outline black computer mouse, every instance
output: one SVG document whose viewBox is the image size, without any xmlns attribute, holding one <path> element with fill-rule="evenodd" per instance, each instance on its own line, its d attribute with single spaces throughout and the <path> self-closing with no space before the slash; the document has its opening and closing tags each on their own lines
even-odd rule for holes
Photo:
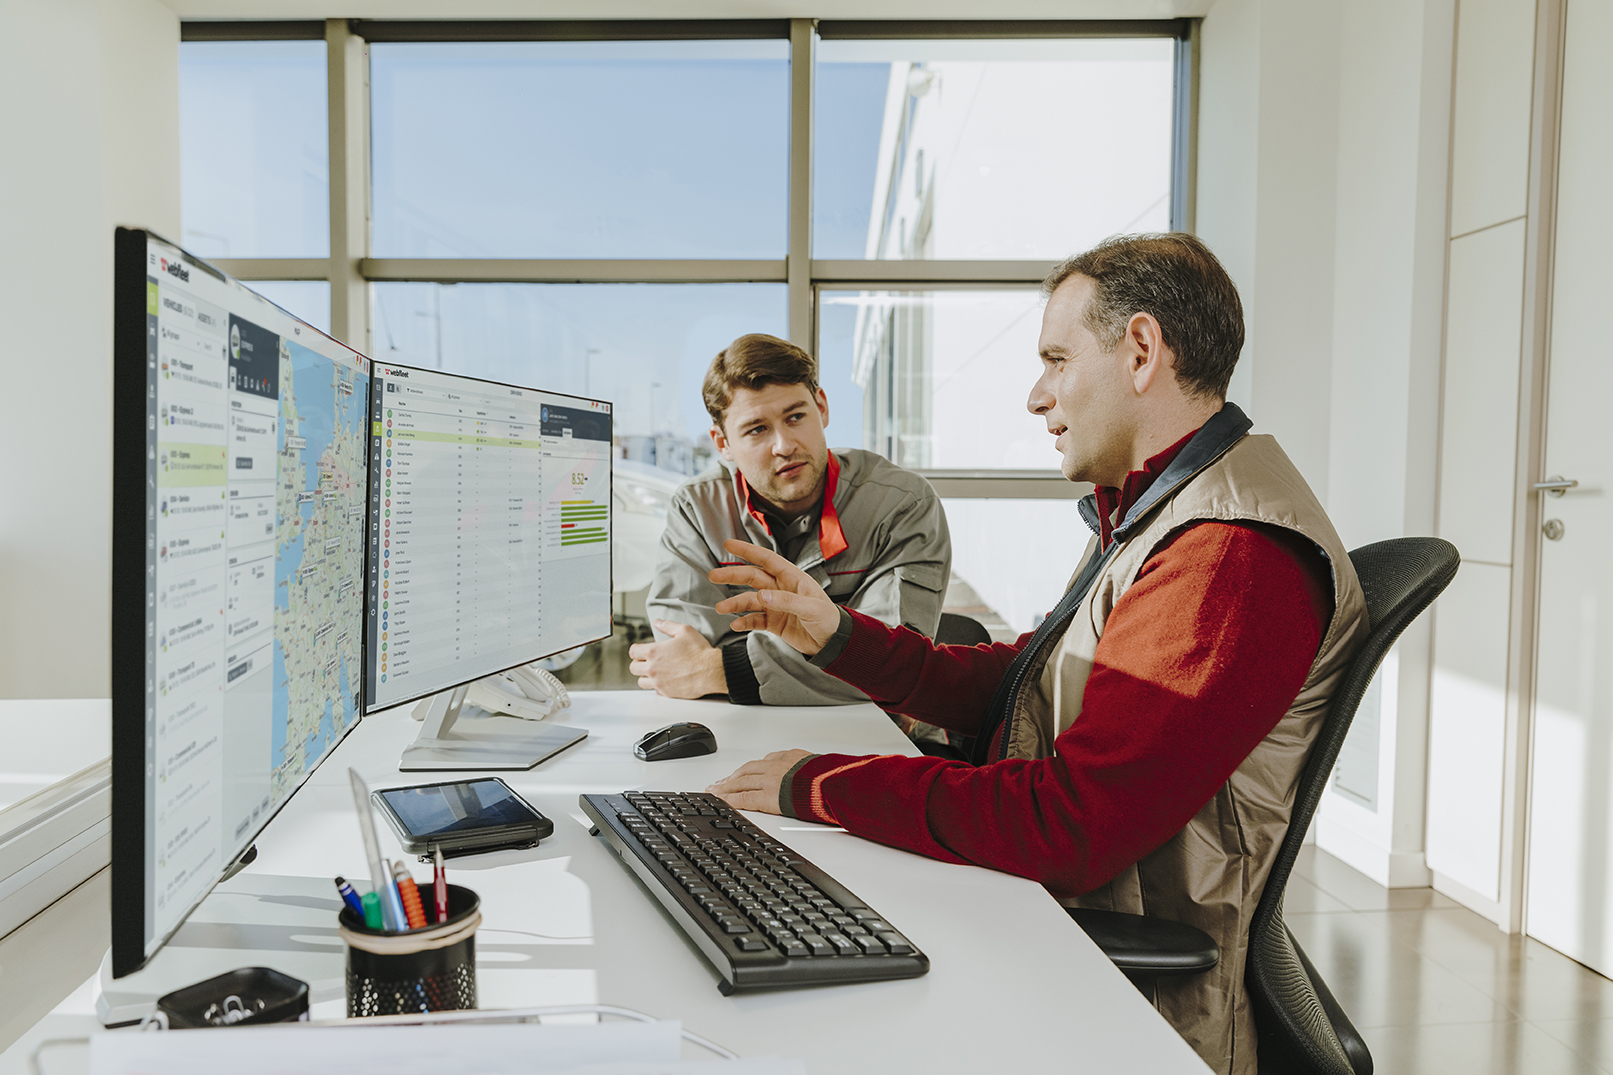
<svg viewBox="0 0 1613 1075">
<path fill-rule="evenodd" d="M 681 722 L 666 726 L 646 734 L 635 744 L 634 753 L 638 758 L 648 761 L 657 761 L 711 754 L 716 752 L 717 746 L 715 737 L 711 730 L 702 724 L 690 722 Z"/>
</svg>

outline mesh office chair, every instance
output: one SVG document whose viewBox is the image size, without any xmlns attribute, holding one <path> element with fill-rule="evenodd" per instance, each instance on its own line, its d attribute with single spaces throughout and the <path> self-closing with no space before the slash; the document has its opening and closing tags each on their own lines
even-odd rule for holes
<svg viewBox="0 0 1613 1075">
<path fill-rule="evenodd" d="M 1282 904 L 1288 879 L 1360 701 L 1384 657 L 1406 627 L 1431 604 L 1456 575 L 1460 560 L 1456 547 L 1436 537 L 1406 537 L 1370 544 L 1349 553 L 1365 595 L 1371 629 L 1346 671 L 1300 779 L 1290 824 L 1251 922 L 1245 978 L 1256 1020 L 1261 1075 L 1371 1075 L 1374 1063 L 1364 1042 L 1283 921 Z M 1203 972 L 1216 964 L 1215 942 L 1207 935 L 1184 924 L 1115 913 L 1072 910 L 1071 915 L 1145 993 L 1151 980 L 1167 975 Z"/>
<path fill-rule="evenodd" d="M 986 628 L 976 620 L 966 615 L 942 612 L 934 640 L 939 644 L 958 645 L 968 645 L 989 644 L 992 638 Z"/>
</svg>

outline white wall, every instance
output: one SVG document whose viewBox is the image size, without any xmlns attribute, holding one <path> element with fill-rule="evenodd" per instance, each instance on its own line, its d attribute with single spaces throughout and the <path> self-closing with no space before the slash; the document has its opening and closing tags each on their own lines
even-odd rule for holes
<svg viewBox="0 0 1613 1075">
<path fill-rule="evenodd" d="M 1328 508 L 1347 548 L 1401 535 L 1434 533 L 1445 244 L 1454 0 L 1360 0 L 1342 7 L 1332 376 L 1330 398 Z M 1431 617 L 1425 616 L 1408 628 L 1380 673 L 1382 700 L 1377 727 L 1378 787 L 1371 810 L 1343 794 L 1326 794 L 1317 821 L 1317 843 L 1391 888 L 1428 884 L 1423 842 Z M 1357 734 L 1370 737 L 1373 729 L 1364 723 Z"/>
<path fill-rule="evenodd" d="M 1328 388 L 1331 376 L 1334 175 L 1337 138 L 1338 0 L 1218 0 L 1202 24 L 1197 231 L 1222 258 L 1238 286 L 1245 306 L 1248 339 L 1229 394 L 1249 412 L 1259 431 L 1273 433 L 1318 492 L 1326 488 L 1328 460 Z"/>
<path fill-rule="evenodd" d="M 1347 548 L 1397 535 L 1433 532 L 1450 83 L 1454 0 L 1218 0 L 1202 24 L 1198 233 L 1220 254 L 1244 295 L 1249 338 L 1231 392 L 1263 431 L 1274 434 L 1325 502 Z M 1422 842 L 1429 629 L 1425 621 L 1409 631 L 1387 665 L 1377 734 L 1378 786 L 1371 810 L 1339 795 L 1326 795 L 1317 826 L 1318 842 L 1385 885 L 1427 884 Z"/>
<path fill-rule="evenodd" d="M 130 222 L 178 235 L 177 16 L 154 0 L 9 0 L 0 7 L 0 206 L 7 255 L 0 262 L 0 319 L 9 333 L 4 357 L 5 421 L 0 423 L 0 697 L 106 697 L 109 692 L 111 309 L 113 226 Z"/>
</svg>

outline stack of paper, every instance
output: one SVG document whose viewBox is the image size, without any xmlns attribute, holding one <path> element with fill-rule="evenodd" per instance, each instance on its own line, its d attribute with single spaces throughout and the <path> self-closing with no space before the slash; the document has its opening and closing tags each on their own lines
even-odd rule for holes
<svg viewBox="0 0 1613 1075">
<path fill-rule="evenodd" d="M 157 1032 L 114 1031 L 95 1035 L 91 1040 L 90 1075 L 283 1075 L 320 1071 L 352 1075 L 510 1075 L 539 1072 L 549 1075 L 806 1075 L 802 1062 L 773 1059 L 681 1061 L 681 1023 L 674 1021 L 556 1025 L 526 1024 L 463 1024 L 369 1027 L 305 1027 L 294 1024 Z"/>
</svg>

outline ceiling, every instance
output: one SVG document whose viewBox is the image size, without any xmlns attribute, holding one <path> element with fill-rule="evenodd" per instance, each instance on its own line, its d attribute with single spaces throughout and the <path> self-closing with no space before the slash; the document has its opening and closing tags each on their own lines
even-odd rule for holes
<svg viewBox="0 0 1613 1075">
<path fill-rule="evenodd" d="M 667 0 L 161 0 L 185 19 L 300 19 L 338 17 L 390 19 L 480 19 L 569 18 L 575 19 L 770 18 L 803 16 L 843 19 L 1063 19 L 1166 18 L 1204 15 L 1215 0 L 993 0 L 988 4 L 978 0 L 681 0 L 672 3 Z"/>
</svg>

